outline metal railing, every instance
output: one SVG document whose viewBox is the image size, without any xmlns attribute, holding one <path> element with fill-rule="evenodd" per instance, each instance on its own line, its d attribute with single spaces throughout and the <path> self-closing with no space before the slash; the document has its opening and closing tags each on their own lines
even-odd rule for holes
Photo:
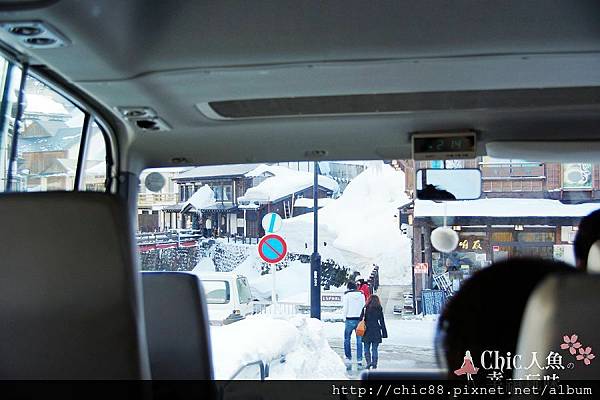
<svg viewBox="0 0 600 400">
<path fill-rule="evenodd" d="M 254 368 L 258 368 L 259 374 L 257 377 L 262 381 L 268 376 L 268 365 L 261 360 L 257 360 L 259 361 L 254 361 L 246 364 L 242 366 L 233 374 L 229 380 L 248 380 L 253 376 L 252 371 Z"/>
<path fill-rule="evenodd" d="M 260 301 L 253 303 L 254 309 L 254 313 L 258 314 L 269 315 L 291 315 L 302 314 L 304 313 L 302 309 L 305 305 L 301 303 L 289 302 L 278 302 L 274 304 L 269 301 Z"/>
<path fill-rule="evenodd" d="M 155 204 L 162 204 L 167 205 L 176 204 L 178 200 L 178 193 L 138 193 L 138 205 L 143 206 L 147 206 Z"/>
<path fill-rule="evenodd" d="M 254 310 L 254 314 L 271 315 L 280 315 L 284 316 L 295 315 L 303 315 L 310 314 L 310 305 L 308 304 L 297 302 L 278 302 L 274 304 L 269 301 L 260 301 L 256 302 L 253 302 Z M 323 312 L 334 312 L 341 309 L 343 305 L 322 305 L 321 307 Z"/>
</svg>

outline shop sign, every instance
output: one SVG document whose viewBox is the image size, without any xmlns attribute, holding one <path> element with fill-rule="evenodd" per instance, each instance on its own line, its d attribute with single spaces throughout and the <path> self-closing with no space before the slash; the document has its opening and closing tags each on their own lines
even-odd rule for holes
<svg viewBox="0 0 600 400">
<path fill-rule="evenodd" d="M 416 263 L 415 265 L 414 272 L 417 273 L 424 273 L 424 274 L 428 273 L 428 263 Z"/>
<path fill-rule="evenodd" d="M 592 176 L 593 166 L 589 163 L 571 163 L 562 165 L 563 172 L 562 187 L 564 189 L 592 189 Z"/>
<path fill-rule="evenodd" d="M 457 251 L 478 251 L 482 252 L 485 250 L 487 242 L 480 236 L 476 236 L 460 235 L 460 239 L 458 244 Z"/>
</svg>

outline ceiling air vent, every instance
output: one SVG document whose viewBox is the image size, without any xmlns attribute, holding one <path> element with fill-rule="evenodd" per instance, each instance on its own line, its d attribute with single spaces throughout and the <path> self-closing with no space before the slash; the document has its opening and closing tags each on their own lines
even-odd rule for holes
<svg viewBox="0 0 600 400">
<path fill-rule="evenodd" d="M 540 108 L 570 106 L 600 106 L 600 87 L 571 87 L 559 88 L 484 90 L 432 92 L 367 94 L 254 99 L 219 101 L 195 104 L 197 108 L 208 118 L 222 120 L 257 118 L 298 117 L 352 115 L 368 114 L 367 115 L 458 110 Z"/>
<path fill-rule="evenodd" d="M 151 107 L 138 106 L 133 107 L 117 107 L 121 115 L 126 119 L 134 124 L 137 129 L 144 131 L 168 131 L 171 129 L 165 121 L 158 117 L 156 112 Z"/>
<path fill-rule="evenodd" d="M 170 127 L 166 123 L 166 122 L 159 118 L 154 118 L 150 119 L 137 119 L 134 121 L 138 129 L 145 131 L 169 131 Z"/>
<path fill-rule="evenodd" d="M 31 48 L 41 49 L 58 48 L 63 47 L 69 44 L 68 40 L 54 28 L 44 22 L 38 21 L 19 21 L 17 22 L 0 22 L 0 28 L 9 34 L 21 44 L 26 47 Z"/>
</svg>

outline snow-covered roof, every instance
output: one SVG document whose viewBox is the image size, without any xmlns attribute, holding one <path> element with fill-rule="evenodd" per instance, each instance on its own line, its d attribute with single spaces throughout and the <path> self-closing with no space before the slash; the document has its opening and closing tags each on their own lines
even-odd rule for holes
<svg viewBox="0 0 600 400">
<path fill-rule="evenodd" d="M 443 216 L 447 207 L 447 216 L 474 216 L 497 217 L 582 217 L 600 208 L 600 203 L 568 204 L 564 204 L 557 200 L 537 199 L 493 198 L 491 199 L 486 199 L 459 201 L 450 201 L 443 203 L 438 203 L 431 201 L 415 200 L 414 211 L 414 217 Z"/>
<path fill-rule="evenodd" d="M 26 114 L 56 114 L 68 116 L 69 114 L 67 110 L 64 105 L 56 101 L 50 97 L 38 94 L 26 93 L 25 96 L 25 100 L 26 104 L 24 112 Z"/>
<path fill-rule="evenodd" d="M 258 185 L 248 189 L 244 196 L 240 197 L 239 201 L 261 201 L 266 202 L 279 200 L 284 197 L 303 190 L 312 186 L 314 178 L 313 172 L 299 171 L 280 166 L 271 166 L 263 164 L 248 172 L 245 176 L 252 177 L 257 177 L 263 175 L 269 176 Z M 333 179 L 320 175 L 318 178 L 318 185 L 334 192 L 338 192 L 338 184 Z"/>
<path fill-rule="evenodd" d="M 215 203 L 215 197 L 214 193 L 208 185 L 203 185 L 185 202 L 182 208 L 184 210 L 189 206 L 191 206 L 197 210 L 213 204 Z"/>
<path fill-rule="evenodd" d="M 106 161 L 88 160 L 86 162 L 86 174 L 88 175 L 97 176 L 101 176 L 106 174 Z"/>
<path fill-rule="evenodd" d="M 294 207 L 308 208 L 312 208 L 314 205 L 314 200 L 311 198 L 299 198 L 294 201 Z M 321 207 L 326 206 L 326 205 L 331 203 L 335 199 L 327 198 L 320 198 L 319 197 L 318 202 L 319 207 Z"/>
<path fill-rule="evenodd" d="M 229 165 L 203 166 L 190 169 L 178 175 L 175 180 L 181 179 L 200 178 L 220 177 L 237 176 L 241 176 L 256 168 L 258 164 L 233 164 Z"/>
<path fill-rule="evenodd" d="M 81 137 L 81 128 L 63 128 L 58 130 L 51 136 L 41 136 L 19 137 L 19 151 L 24 152 L 38 152 L 61 151 L 66 151 L 79 144 Z"/>
</svg>

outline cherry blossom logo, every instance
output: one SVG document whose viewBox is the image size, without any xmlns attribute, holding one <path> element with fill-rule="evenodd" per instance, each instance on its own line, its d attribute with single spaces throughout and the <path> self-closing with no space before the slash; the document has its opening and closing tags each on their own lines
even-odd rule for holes
<svg viewBox="0 0 600 400">
<path fill-rule="evenodd" d="M 592 349 L 591 347 L 587 347 L 584 349 L 583 347 L 579 349 L 579 353 L 576 357 L 577 360 L 583 360 L 583 361 L 585 365 L 589 365 L 591 364 L 591 360 L 595 358 L 595 354 L 591 353 Z"/>
<path fill-rule="evenodd" d="M 577 354 L 577 349 L 581 348 L 581 343 L 578 342 L 578 336 L 574 334 L 570 336 L 566 335 L 563 337 L 564 343 L 560 344 L 560 348 L 564 350 L 569 349 L 569 352 L 573 355 Z"/>
<path fill-rule="evenodd" d="M 595 356 L 592 352 L 592 348 L 589 346 L 584 346 L 578 341 L 579 337 L 575 334 L 569 335 L 563 335 L 563 342 L 559 347 L 564 350 L 568 350 L 570 354 L 575 356 L 576 360 L 581 361 L 586 365 L 590 365 Z"/>
</svg>

